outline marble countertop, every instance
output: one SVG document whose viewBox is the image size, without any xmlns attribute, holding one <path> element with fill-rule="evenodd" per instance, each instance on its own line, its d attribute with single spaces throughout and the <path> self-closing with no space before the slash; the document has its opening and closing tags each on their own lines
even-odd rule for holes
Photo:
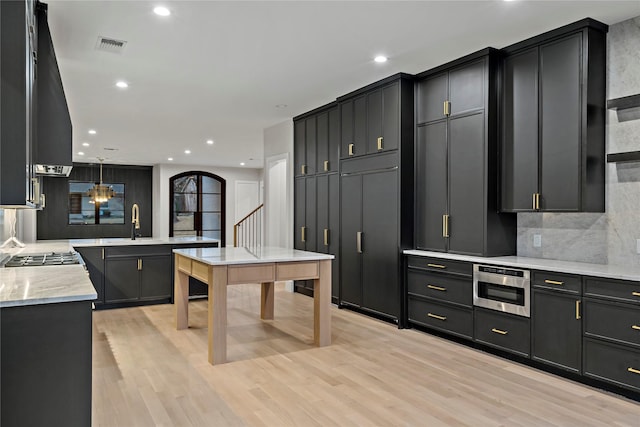
<svg viewBox="0 0 640 427">
<path fill-rule="evenodd" d="M 246 248 L 229 247 L 225 248 L 203 248 L 181 249 L 174 249 L 173 252 L 204 263 L 211 265 L 248 264 L 279 262 L 310 261 L 317 261 L 334 259 L 334 255 L 317 253 L 277 247 L 263 247 L 252 250 Z"/>
<path fill-rule="evenodd" d="M 82 265 L 67 265 L 65 266 L 50 266 L 7 268 L 0 268 L 0 308 L 18 306 L 77 301 L 93 300 L 97 298 L 97 294 L 89 278 L 88 274 Z"/>
<path fill-rule="evenodd" d="M 453 254 L 438 252 L 415 250 L 406 250 L 402 252 L 406 255 L 410 255 L 462 261 L 511 267 L 550 271 L 572 274 L 624 280 L 640 281 L 640 266 L 600 264 L 544 259 L 513 256 L 487 257 Z"/>
</svg>

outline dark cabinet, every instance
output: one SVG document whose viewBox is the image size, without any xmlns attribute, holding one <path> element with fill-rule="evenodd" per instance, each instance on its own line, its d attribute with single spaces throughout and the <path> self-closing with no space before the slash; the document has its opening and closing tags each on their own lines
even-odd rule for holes
<svg viewBox="0 0 640 427">
<path fill-rule="evenodd" d="M 312 116 L 305 119 L 294 122 L 294 156 L 295 176 L 301 176 L 315 173 L 316 161 L 316 117 Z"/>
<path fill-rule="evenodd" d="M 83 247 L 74 249 L 80 254 L 89 274 L 90 279 L 97 293 L 97 299 L 93 302 L 97 306 L 104 304 L 105 300 L 104 273 L 105 275 L 104 262 L 104 248 L 100 247 Z"/>
<path fill-rule="evenodd" d="M 294 209 L 294 219 L 295 235 L 294 248 L 301 250 L 316 251 L 316 235 L 317 231 L 316 226 L 316 179 L 314 175 L 310 177 L 304 177 L 296 178 L 294 182 L 294 196 L 295 200 Z"/>
<path fill-rule="evenodd" d="M 140 300 L 149 300 L 171 298 L 173 283 L 170 279 L 172 277 L 171 260 L 171 256 L 166 256 L 149 256 L 140 258 Z"/>
<path fill-rule="evenodd" d="M 418 80 L 416 94 L 417 118 L 415 158 L 416 166 L 416 215 L 415 234 L 416 248 L 421 249 L 480 255 L 492 255 L 515 253 L 515 215 L 498 214 L 497 193 L 497 145 L 495 139 L 497 131 L 497 87 L 491 76 L 497 74 L 498 56 L 496 51 L 487 49 L 432 71 L 423 73 Z"/>
<path fill-rule="evenodd" d="M 474 338 L 476 342 L 505 351 L 525 357 L 529 357 L 530 353 L 530 319 L 526 317 L 518 316 L 506 313 L 474 307 Z"/>
<path fill-rule="evenodd" d="M 340 201 L 339 194 L 339 174 L 326 174 L 316 176 L 317 192 L 317 232 L 316 236 L 317 248 L 317 252 L 335 255 L 335 258 L 332 262 L 332 299 L 337 303 L 339 288 L 339 240 L 340 214 L 339 205 Z"/>
<path fill-rule="evenodd" d="M 139 258 L 120 258 L 118 259 L 107 259 L 105 262 L 105 303 L 115 303 L 137 301 L 140 297 Z"/>
<path fill-rule="evenodd" d="M 315 169 L 317 174 L 336 172 L 338 171 L 340 151 L 340 114 L 337 106 L 334 106 L 328 110 L 318 114 L 316 118 L 316 124 L 317 136 L 316 141 L 317 147 L 316 164 Z"/>
<path fill-rule="evenodd" d="M 506 48 L 504 61 L 502 111 L 502 155 L 501 210 L 510 212 L 527 211 L 604 211 L 604 150 L 605 102 L 606 26 L 591 20 L 585 20 Z"/>
</svg>

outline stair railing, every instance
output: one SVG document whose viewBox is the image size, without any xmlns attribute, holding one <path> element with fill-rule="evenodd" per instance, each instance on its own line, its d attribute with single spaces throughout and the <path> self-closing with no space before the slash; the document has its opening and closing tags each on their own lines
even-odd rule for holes
<svg viewBox="0 0 640 427">
<path fill-rule="evenodd" d="M 261 204 L 234 225 L 234 247 L 262 247 L 263 229 L 263 210 L 264 204 Z"/>
</svg>

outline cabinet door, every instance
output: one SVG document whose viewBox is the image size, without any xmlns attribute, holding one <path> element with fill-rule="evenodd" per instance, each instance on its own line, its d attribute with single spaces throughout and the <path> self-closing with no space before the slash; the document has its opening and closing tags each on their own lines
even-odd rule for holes
<svg viewBox="0 0 640 427">
<path fill-rule="evenodd" d="M 367 132 L 366 149 L 367 153 L 374 153 L 379 151 L 377 142 L 379 138 L 383 138 L 382 127 L 382 115 L 383 111 L 382 104 L 382 90 L 379 89 L 372 92 L 367 95 Z"/>
<path fill-rule="evenodd" d="M 367 97 L 364 95 L 354 99 L 353 125 L 354 123 L 353 132 L 353 155 L 356 156 L 366 154 L 367 150 Z"/>
<path fill-rule="evenodd" d="M 145 300 L 170 298 L 172 289 L 171 258 L 170 256 L 158 256 L 156 257 L 144 257 L 140 258 L 140 299 Z"/>
<path fill-rule="evenodd" d="M 576 34 L 540 47 L 540 92 L 541 136 L 540 140 L 541 160 L 540 191 L 541 197 L 540 208 L 546 210 L 576 211 L 580 209 L 580 173 L 582 113 L 581 86 L 582 34 Z"/>
<path fill-rule="evenodd" d="M 315 116 L 305 119 L 305 134 L 306 152 L 305 175 L 312 174 L 316 174 L 316 117 Z"/>
<path fill-rule="evenodd" d="M 134 301 L 139 300 L 140 290 L 138 263 L 138 258 L 105 259 L 105 302 L 108 303 Z"/>
<path fill-rule="evenodd" d="M 447 125 L 445 120 L 417 128 L 416 145 L 416 202 L 417 206 L 416 231 L 416 248 L 440 251 L 446 251 L 446 243 L 443 234 L 443 217 L 447 212 Z"/>
<path fill-rule="evenodd" d="M 305 213 L 306 205 L 305 194 L 306 196 L 306 183 L 305 178 L 296 178 L 294 182 L 294 248 L 300 250 L 305 250 L 305 242 L 303 238 L 307 231 L 303 231 L 306 219 Z"/>
<path fill-rule="evenodd" d="M 317 241 L 316 237 L 317 233 L 316 218 L 317 211 L 316 196 L 316 177 L 307 177 L 305 180 L 305 244 L 305 250 L 312 251 L 316 251 L 317 247 Z"/>
<path fill-rule="evenodd" d="M 306 163 L 306 134 L 305 123 L 304 119 L 294 122 L 294 175 L 299 176 L 303 175 L 304 166 Z"/>
<path fill-rule="evenodd" d="M 383 125 L 382 134 L 383 138 L 382 145 L 382 150 L 393 150 L 399 148 L 400 128 L 400 83 L 395 83 L 392 85 L 382 89 L 383 99 Z"/>
<path fill-rule="evenodd" d="M 340 153 L 341 149 L 340 144 L 340 137 L 341 127 L 340 112 L 338 106 L 329 110 L 329 129 L 328 152 L 328 157 L 327 172 L 338 172 Z"/>
<path fill-rule="evenodd" d="M 581 368 L 582 324 L 576 309 L 576 305 L 579 300 L 578 296 L 534 289 L 532 307 L 532 356 L 535 360 L 577 373 L 579 373 Z"/>
<path fill-rule="evenodd" d="M 363 263 L 363 279 L 362 306 L 397 318 L 399 314 L 399 268 L 398 259 L 399 255 L 398 198 L 398 170 L 392 170 L 377 173 L 363 174 L 362 205 L 363 231 L 362 241 Z"/>
<path fill-rule="evenodd" d="M 453 70 L 449 74 L 449 100 L 451 104 L 450 109 L 451 116 L 462 114 L 476 110 L 485 108 L 486 90 L 485 85 L 489 76 L 485 76 L 486 62 L 486 58 Z"/>
<path fill-rule="evenodd" d="M 341 189 L 340 194 L 341 200 L 341 229 L 340 244 L 341 264 L 340 295 L 341 301 L 360 306 L 362 301 L 361 255 L 358 250 L 357 243 L 357 233 L 362 231 L 362 176 L 358 175 L 342 176 L 340 181 Z"/>
<path fill-rule="evenodd" d="M 340 154 L 341 158 L 349 158 L 349 145 L 353 143 L 354 127 L 354 103 L 352 99 L 341 103 L 339 107 L 340 109 L 340 116 L 341 120 L 340 127 L 341 131 Z"/>
<path fill-rule="evenodd" d="M 486 194 L 484 186 L 485 179 L 484 120 L 484 112 L 467 116 L 452 118 L 449 123 L 449 193 L 448 250 L 452 252 L 483 255 L 485 224 L 485 200 Z"/>
<path fill-rule="evenodd" d="M 104 304 L 104 270 L 105 272 L 104 263 L 105 263 L 103 253 L 104 248 L 100 247 L 85 247 L 83 248 L 76 248 L 76 250 L 81 256 L 89 273 L 90 279 L 97 293 L 97 299 L 93 302 L 97 305 Z"/>
<path fill-rule="evenodd" d="M 329 112 L 324 112 L 317 115 L 316 123 L 317 128 L 316 131 L 316 164 L 315 169 L 316 173 L 325 173 L 325 162 L 328 162 L 329 158 Z"/>
<path fill-rule="evenodd" d="M 504 64 L 502 147 L 501 166 L 502 175 L 501 196 L 501 210 L 510 212 L 519 211 L 529 211 L 533 209 L 533 195 L 538 192 L 538 48 L 533 48 L 505 59 Z"/>
<path fill-rule="evenodd" d="M 329 175 L 320 175 L 316 177 L 316 211 L 317 215 L 316 220 L 316 232 L 317 252 L 325 253 L 329 253 L 328 237 L 329 229 Z"/>
<path fill-rule="evenodd" d="M 418 83 L 416 106 L 417 111 L 416 116 L 417 124 L 420 124 L 444 118 L 444 103 L 448 97 L 448 75 L 444 73 L 422 81 Z"/>
<path fill-rule="evenodd" d="M 332 263 L 332 297 L 337 298 L 339 294 L 340 276 L 340 245 L 340 206 L 339 208 L 340 199 L 339 174 L 329 174 L 329 202 L 328 206 L 329 214 L 329 231 L 328 236 L 329 248 L 328 253 L 333 254 L 335 257 Z"/>
</svg>

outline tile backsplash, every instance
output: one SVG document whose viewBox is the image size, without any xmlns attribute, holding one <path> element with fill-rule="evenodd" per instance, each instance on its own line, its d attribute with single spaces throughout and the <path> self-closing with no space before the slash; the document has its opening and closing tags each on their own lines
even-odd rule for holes
<svg viewBox="0 0 640 427">
<path fill-rule="evenodd" d="M 640 239 L 640 163 L 607 163 L 606 168 L 606 213 L 518 213 L 518 231 L 517 254 L 521 256 L 618 265 L 640 265 L 640 256 L 637 252 L 636 239 Z M 640 94 L 640 16 L 609 26 L 607 46 L 607 99 Z M 606 143 L 606 152 L 611 153 L 640 150 L 640 108 L 620 112 L 607 110 Z M 541 247 L 534 247 L 534 235 L 541 235 Z"/>
</svg>

